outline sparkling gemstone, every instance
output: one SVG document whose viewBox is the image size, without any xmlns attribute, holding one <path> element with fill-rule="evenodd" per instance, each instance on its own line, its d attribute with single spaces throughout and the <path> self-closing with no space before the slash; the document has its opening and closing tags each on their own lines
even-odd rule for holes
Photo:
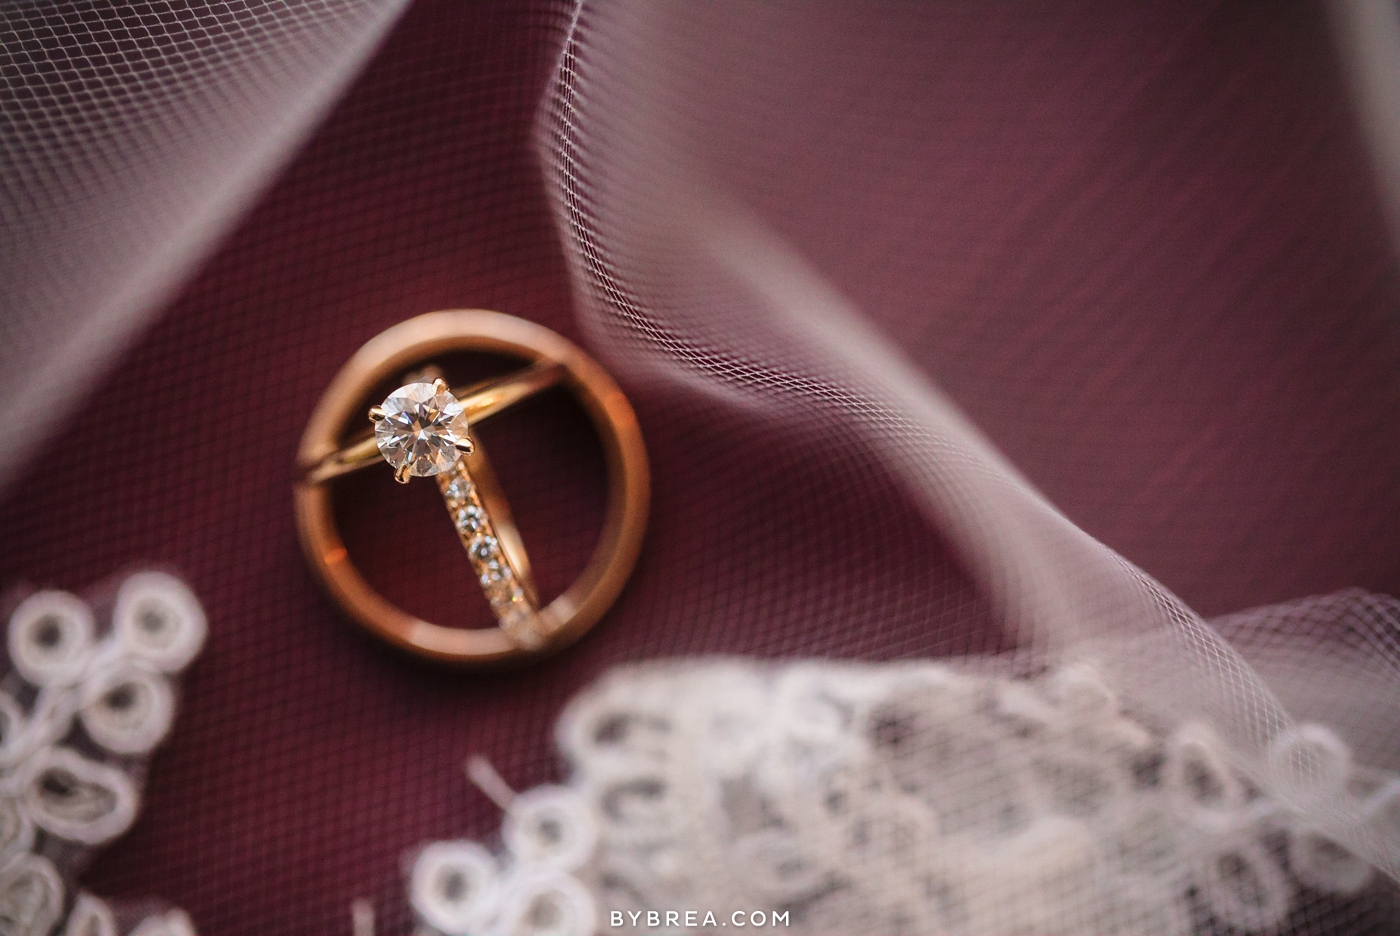
<svg viewBox="0 0 1400 936">
<path fill-rule="evenodd" d="M 487 561 L 494 557 L 497 547 L 497 542 L 492 536 L 481 536 L 473 540 L 468 548 L 471 556 L 481 561 Z"/>
<path fill-rule="evenodd" d="M 491 586 L 507 580 L 511 577 L 510 569 L 498 561 L 494 560 L 483 564 L 480 579 L 483 586 Z"/>
<path fill-rule="evenodd" d="M 467 499 L 471 495 L 472 486 L 470 482 L 464 478 L 460 477 L 455 477 L 447 486 L 445 490 L 446 496 L 455 501 L 462 501 Z"/>
<path fill-rule="evenodd" d="M 480 529 L 482 520 L 482 512 L 480 508 L 474 505 L 469 505 L 456 512 L 456 524 L 461 533 L 475 533 Z"/>
<path fill-rule="evenodd" d="M 376 442 L 383 457 L 397 469 L 406 467 L 409 475 L 426 476 L 439 474 L 455 465 L 461 454 L 455 445 L 467 436 L 468 428 L 461 404 L 448 391 L 439 392 L 432 383 L 413 383 L 395 390 L 381 405 L 385 415 L 375 423 Z"/>
</svg>

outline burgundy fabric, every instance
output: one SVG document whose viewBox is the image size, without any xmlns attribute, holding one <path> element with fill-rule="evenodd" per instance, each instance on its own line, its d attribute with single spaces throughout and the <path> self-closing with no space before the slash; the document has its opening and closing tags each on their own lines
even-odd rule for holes
<svg viewBox="0 0 1400 936">
<path fill-rule="evenodd" d="M 613 662 L 667 654 L 712 652 L 888 658 L 1000 647 L 988 610 L 915 510 L 898 528 L 866 529 L 859 518 L 899 505 L 902 494 L 877 466 L 829 473 L 809 444 L 752 430 L 742 415 L 684 398 L 635 398 L 656 471 L 654 516 L 644 557 L 618 608 L 575 649 L 530 670 L 485 676 L 421 666 L 360 635 L 319 591 L 299 554 L 290 513 L 291 464 L 305 419 L 332 374 L 359 345 L 385 327 L 428 309 L 475 306 L 526 316 L 576 338 L 566 271 L 530 147 L 531 118 L 568 17 L 538 4 L 417 3 L 341 106 L 261 205 L 6 496 L 0 510 L 0 578 L 77 589 L 136 564 L 169 564 L 188 578 L 209 608 L 211 642 L 190 675 L 175 736 L 153 762 L 146 810 L 135 828 L 89 870 L 84 885 L 108 897 L 158 894 L 187 908 L 206 934 L 345 932 L 351 898 L 373 898 L 391 932 L 408 931 L 399 860 L 417 842 L 459 834 L 489 836 L 500 816 L 461 776 L 467 754 L 485 752 L 515 785 L 555 777 L 549 725 L 567 695 Z M 1209 615 L 1347 586 L 1400 592 L 1400 278 L 1320 10 L 1311 4 L 1173 3 L 1146 5 L 1133 30 L 1110 36 L 1094 3 L 1069 4 L 1026 15 L 1020 6 L 949 5 L 946 45 L 926 54 L 947 67 L 944 145 L 926 180 L 865 178 L 929 224 L 855 232 L 815 261 L 860 305 L 862 272 L 892 239 L 917 237 L 940 272 L 936 292 L 869 312 L 1065 513 Z M 601 506 L 599 455 L 566 399 L 544 399 L 483 429 L 547 589 L 560 587 L 585 560 Z M 349 481 L 338 494 L 355 558 L 391 596 L 436 619 L 482 623 L 486 610 L 453 573 L 463 566 L 430 484 L 396 487 L 382 471 Z M 824 614 L 822 592 L 861 579 L 883 583 L 860 620 Z M 761 600 L 733 601 L 728 586 L 781 567 L 790 574 Z M 743 531 L 775 525 L 792 531 L 788 552 L 754 554 Z M 1083 132 L 1099 89 L 1112 116 Z"/>
</svg>

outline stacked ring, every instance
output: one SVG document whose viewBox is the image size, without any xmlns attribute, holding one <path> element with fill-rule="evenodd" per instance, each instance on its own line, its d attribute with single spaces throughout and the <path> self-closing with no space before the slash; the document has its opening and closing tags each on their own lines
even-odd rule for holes
<svg viewBox="0 0 1400 936">
<path fill-rule="evenodd" d="M 579 348 L 548 329 L 511 316 L 479 310 L 456 310 L 424 314 L 388 329 L 361 348 L 333 380 L 310 419 L 298 453 L 299 478 L 295 490 L 297 528 L 309 562 L 333 596 L 357 621 L 397 646 L 423 656 L 467 664 L 488 664 L 536 656 L 567 646 L 592 627 L 618 597 L 638 557 L 649 503 L 649 468 L 635 414 L 613 379 Z M 546 605 L 539 599 L 524 546 L 492 466 L 470 427 L 553 385 L 570 389 L 593 421 L 602 442 L 609 475 L 609 498 L 602 534 L 591 559 L 575 583 Z M 393 467 L 396 480 L 433 476 L 499 627 L 490 629 L 449 628 L 426 622 L 398 608 L 373 591 L 350 560 L 333 518 L 329 488 L 331 480 L 382 461 Z M 521 358 L 527 365 L 514 373 L 458 390 L 450 388 L 432 359 L 464 350 Z M 397 377 L 404 384 L 369 410 L 374 435 L 345 442 L 357 411 L 372 388 Z"/>
</svg>

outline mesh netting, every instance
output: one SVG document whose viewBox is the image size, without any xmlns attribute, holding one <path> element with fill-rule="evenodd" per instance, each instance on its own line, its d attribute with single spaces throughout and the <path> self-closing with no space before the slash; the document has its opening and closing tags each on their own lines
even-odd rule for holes
<svg viewBox="0 0 1400 936">
<path fill-rule="evenodd" d="M 1317 809 L 1268 755 L 1281 732 L 1327 724 L 1367 768 L 1394 771 L 1394 609 L 1361 593 L 1204 624 L 1199 616 L 1343 589 L 1400 590 L 1400 336 L 1394 316 L 1400 280 L 1320 12 L 1309 6 L 1177 3 L 1026 11 L 1021 5 L 478 5 L 414 4 L 321 130 L 182 295 L 15 477 L 0 512 L 4 577 L 72 589 L 138 562 L 178 567 L 209 609 L 210 638 L 170 745 L 153 760 L 144 816 L 89 872 L 85 885 L 107 897 L 160 894 L 211 933 L 343 931 L 351 898 L 372 898 L 390 932 L 409 931 L 401 857 L 424 839 L 490 836 L 500 817 L 460 776 L 464 757 L 483 751 L 518 788 L 560 777 L 551 728 L 565 701 L 615 663 L 686 654 L 931 660 L 1026 680 L 1085 660 L 1164 745 L 1182 726 L 1208 725 L 1241 782 L 1392 873 L 1395 859 L 1346 803 Z M 654 523 L 630 589 L 597 631 L 562 657 L 518 674 L 463 676 L 423 668 L 357 636 L 317 589 L 299 557 L 290 515 L 290 464 L 305 417 L 334 371 L 365 339 L 414 313 L 469 305 L 523 315 L 585 341 L 636 402 L 655 467 Z M 76 4 L 6 7 L 5 194 L 7 296 L 3 378 L 32 416 L 56 388 L 85 388 L 95 354 L 168 292 L 377 42 L 398 4 L 132 6 L 129 18 Z M 564 582 L 590 549 L 602 465 L 567 401 L 546 399 L 483 430 L 544 580 Z M 462 614 L 453 536 L 431 489 L 365 475 L 339 501 L 354 557 L 394 599 L 435 620 Z M 1386 932 L 1397 920 L 1392 884 L 1383 873 L 1343 898 L 1288 879 L 1285 933 Z M 86 76 L 27 63 L 88 57 L 142 17 L 163 24 L 135 46 L 152 66 L 125 78 L 142 119 L 119 118 L 123 105 L 69 95 Z M 1115 920 L 1085 887 L 1076 926 Z M 854 932 L 858 903 L 819 919 Z M 1065 831 L 1061 850 L 1080 855 L 1094 840 Z M 1186 924 L 1204 932 L 1227 925 L 1200 910 Z M 878 854 L 860 873 L 880 882 Z"/>
<path fill-rule="evenodd" d="M 393 0 L 297 3 L 235 0 L 207 4 L 158 0 L 111 5 L 85 2 L 8 3 L 1 7 L 0 133 L 6 142 L 0 157 L 0 279 L 6 283 L 6 316 L 0 326 L 0 388 L 18 419 L 30 420 L 81 390 L 70 375 L 103 367 L 264 186 L 268 177 L 322 116 L 373 49 L 403 5 Z M 7 471 L 33 447 L 18 439 L 0 458 L 0 471 Z"/>
</svg>

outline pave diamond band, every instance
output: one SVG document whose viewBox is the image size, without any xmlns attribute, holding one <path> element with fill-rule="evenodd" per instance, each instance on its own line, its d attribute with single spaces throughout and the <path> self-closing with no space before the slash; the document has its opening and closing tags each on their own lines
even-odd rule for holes
<svg viewBox="0 0 1400 936">
<path fill-rule="evenodd" d="M 536 625 L 537 604 L 526 590 L 530 585 L 528 568 L 518 568 L 498 537 L 490 516 L 483 504 L 482 494 L 468 470 L 465 458 L 461 458 L 447 470 L 436 476 L 439 489 L 478 579 L 502 630 L 523 648 L 538 647 L 543 638 Z"/>
</svg>

